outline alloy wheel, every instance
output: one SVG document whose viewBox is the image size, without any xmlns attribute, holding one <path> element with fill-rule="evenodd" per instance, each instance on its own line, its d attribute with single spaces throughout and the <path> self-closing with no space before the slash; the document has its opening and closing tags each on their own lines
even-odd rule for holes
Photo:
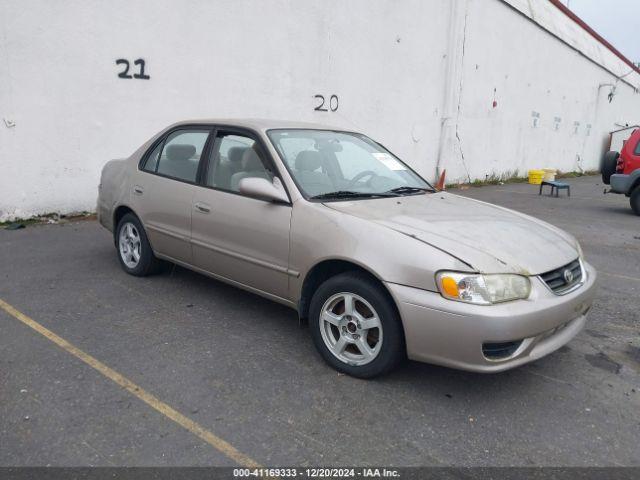
<svg viewBox="0 0 640 480">
<path fill-rule="evenodd" d="M 139 263 L 141 256 L 141 237 L 136 227 L 133 223 L 127 222 L 121 227 L 119 235 L 119 250 L 121 258 L 124 264 L 130 269 L 136 268 Z"/>
<path fill-rule="evenodd" d="M 322 338 L 326 346 L 333 355 L 343 362 L 350 365 L 359 366 L 367 364 L 374 360 L 378 355 L 381 349 L 383 338 L 383 331 L 381 322 L 377 313 L 370 303 L 360 296 L 352 293 L 343 292 L 332 295 L 323 305 L 320 316 L 320 329 Z"/>
</svg>

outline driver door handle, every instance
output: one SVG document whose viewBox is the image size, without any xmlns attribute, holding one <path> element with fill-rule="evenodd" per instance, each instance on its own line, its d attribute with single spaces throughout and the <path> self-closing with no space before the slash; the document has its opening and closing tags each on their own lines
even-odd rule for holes
<svg viewBox="0 0 640 480">
<path fill-rule="evenodd" d="M 209 206 L 203 203 L 199 202 L 198 202 L 194 204 L 195 209 L 202 213 L 210 213 L 211 210 Z"/>
</svg>

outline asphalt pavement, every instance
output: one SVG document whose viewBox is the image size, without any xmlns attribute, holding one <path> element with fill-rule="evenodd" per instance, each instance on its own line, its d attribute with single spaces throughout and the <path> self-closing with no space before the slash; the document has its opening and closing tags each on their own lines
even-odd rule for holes
<svg viewBox="0 0 640 480">
<path fill-rule="evenodd" d="M 599 292 L 585 329 L 566 347 L 534 363 L 500 374 L 476 374 L 411 362 L 384 378 L 368 381 L 342 376 L 324 364 L 313 347 L 307 328 L 300 328 L 295 311 L 179 267 L 153 277 L 137 278 L 124 274 L 118 263 L 111 235 L 94 221 L 32 226 L 16 231 L 0 230 L 0 299 L 41 326 L 39 331 L 0 308 L 0 466 L 40 465 L 87 466 L 237 465 L 227 446 L 262 465 L 516 466 L 585 466 L 640 465 L 640 218 L 632 214 L 625 196 L 605 195 L 598 177 L 571 178 L 571 198 L 538 196 L 537 186 L 513 184 L 454 190 L 460 194 L 506 206 L 546 220 L 574 234 L 582 244 L 586 257 L 599 271 Z M 45 328 L 70 345 L 69 349 L 44 336 Z M 108 370 L 90 365 L 89 357 Z"/>
</svg>

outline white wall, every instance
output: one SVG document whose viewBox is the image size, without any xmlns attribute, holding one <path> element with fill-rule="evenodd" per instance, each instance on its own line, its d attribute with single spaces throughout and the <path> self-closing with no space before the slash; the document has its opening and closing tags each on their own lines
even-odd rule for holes
<svg viewBox="0 0 640 480">
<path fill-rule="evenodd" d="M 452 179 L 484 179 L 486 175 L 512 173 L 517 170 L 521 177 L 531 168 L 554 167 L 566 171 L 597 170 L 603 149 L 616 125 L 635 124 L 640 120 L 640 97 L 633 85 L 640 85 L 640 76 L 628 66 L 550 3 L 542 0 L 532 1 L 508 0 L 516 6 L 526 2 L 527 10 L 522 12 L 499 1 L 467 0 L 466 5 L 466 39 L 460 40 L 464 45 L 464 57 L 462 70 L 458 135 L 447 159 L 448 177 Z M 582 46 L 584 51 L 577 51 L 562 41 Z M 614 84 L 615 94 L 610 104 L 607 97 Z M 612 72 L 627 76 L 620 81 Z M 534 128 L 534 115 L 539 115 Z"/>
<path fill-rule="evenodd" d="M 559 11 L 545 9 L 543 0 L 532 1 L 545 15 L 520 11 L 499 0 L 284 0 L 92 1 L 0 0 L 0 221 L 54 211 L 65 212 L 94 209 L 99 171 L 106 160 L 128 156 L 136 147 L 167 124 L 184 118 L 245 116 L 307 120 L 359 129 L 384 143 L 428 178 L 433 178 L 438 158 L 450 181 L 545 166 L 567 170 L 596 168 L 605 134 L 618 122 L 638 123 L 640 97 L 627 82 L 640 83 L 636 73 L 618 82 L 612 104 L 605 98 L 611 87 L 597 87 L 617 80 L 611 72 L 624 71 L 624 63 L 600 50 L 590 37 L 569 31 L 569 38 L 590 53 L 599 52 L 599 65 L 549 33 L 569 22 Z M 117 58 L 144 59 L 149 80 L 118 78 Z M 340 97 L 337 112 L 314 112 L 315 94 Z M 532 127 L 532 110 L 540 113 L 539 127 Z M 554 22 L 537 24 L 531 18 L 551 18 Z M 559 130 L 554 130 L 554 116 L 562 117 Z M 573 121 L 580 121 L 579 133 L 573 133 Z M 586 124 L 592 124 L 590 136 L 586 136 Z"/>
</svg>

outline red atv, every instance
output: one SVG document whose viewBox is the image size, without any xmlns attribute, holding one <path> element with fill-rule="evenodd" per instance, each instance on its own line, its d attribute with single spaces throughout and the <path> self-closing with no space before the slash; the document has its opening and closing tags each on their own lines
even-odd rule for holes
<svg viewBox="0 0 640 480">
<path fill-rule="evenodd" d="M 624 142 L 621 152 L 609 151 L 604 154 L 601 164 L 601 170 L 603 182 L 610 185 L 610 192 L 624 194 L 630 198 L 630 204 L 632 209 L 636 215 L 640 215 L 640 127 L 633 131 L 628 139 Z"/>
</svg>

